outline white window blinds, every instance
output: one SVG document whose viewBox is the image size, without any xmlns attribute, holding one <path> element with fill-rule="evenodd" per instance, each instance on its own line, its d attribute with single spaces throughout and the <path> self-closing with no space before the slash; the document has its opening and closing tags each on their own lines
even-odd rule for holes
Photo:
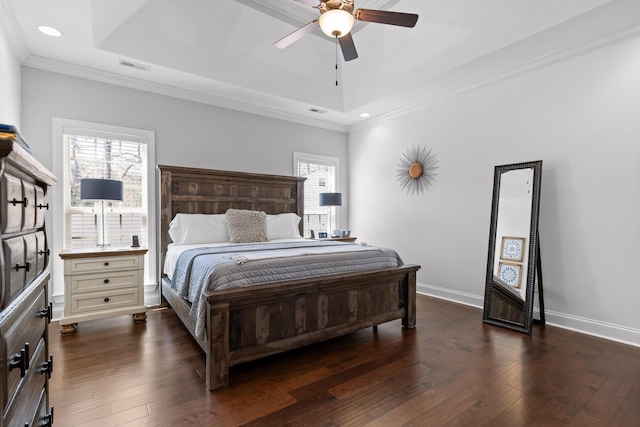
<svg viewBox="0 0 640 427">
<path fill-rule="evenodd" d="M 139 141 L 129 141 L 101 136 L 77 134 L 65 134 L 63 138 L 64 147 L 65 187 L 65 248 L 77 248 L 96 247 L 101 231 L 101 203 L 104 203 L 106 241 L 113 246 L 131 246 L 131 236 L 138 235 L 143 243 L 147 243 L 147 217 L 146 204 L 148 187 L 147 178 L 147 144 Z M 124 181 L 124 200 L 120 202 L 107 201 L 103 202 L 86 201 L 80 200 L 80 181 L 84 178 L 103 178 Z"/>
</svg>

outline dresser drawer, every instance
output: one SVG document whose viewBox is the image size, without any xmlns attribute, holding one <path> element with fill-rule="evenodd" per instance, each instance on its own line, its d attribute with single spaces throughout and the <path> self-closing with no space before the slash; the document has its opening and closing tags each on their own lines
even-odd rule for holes
<svg viewBox="0 0 640 427">
<path fill-rule="evenodd" d="M 4 307 L 10 304 L 38 275 L 44 271 L 48 260 L 48 251 L 45 233 L 42 230 L 37 232 L 7 239 L 2 242 L 5 268 L 4 276 L 0 278 L 0 285 L 4 289 L 0 289 L 0 307 Z"/>
<path fill-rule="evenodd" d="M 136 269 L 140 268 L 139 261 L 139 257 L 135 256 L 119 256 L 117 257 L 81 258 L 70 259 L 68 262 L 65 262 L 65 274 L 88 273 L 106 272 L 114 270 L 131 269 Z"/>
<path fill-rule="evenodd" d="M 17 301 L 16 307 L 8 308 L 12 311 L 6 320 L 14 320 L 5 330 L 5 325 L 0 325 L 5 354 L 1 355 L 2 359 L 7 361 L 7 366 L 2 367 L 7 371 L 1 373 L 7 377 L 7 387 L 5 396 L 7 400 L 14 394 L 21 380 L 21 371 L 18 367 L 10 370 L 8 364 L 17 359 L 17 355 L 20 355 L 23 349 L 26 355 L 28 342 L 29 366 L 33 366 L 31 359 L 38 344 L 45 334 L 48 319 L 40 314 L 43 309 L 47 308 L 45 291 L 44 287 L 36 287 L 26 299 Z M 2 403 L 6 405 L 7 401 Z"/>
<path fill-rule="evenodd" d="M 1 302 L 0 307 L 8 306 L 22 291 L 24 287 L 26 278 L 25 270 L 31 267 L 25 264 L 25 243 L 22 236 L 4 240 L 2 243 L 3 247 L 4 261 L 4 268 L 2 280 L 2 285 L 3 289 L 0 290 Z"/>
<path fill-rule="evenodd" d="M 68 278 L 71 282 L 71 288 L 74 294 L 79 293 L 101 291 L 107 291 L 112 289 L 138 287 L 139 270 L 127 270 L 125 271 L 119 271 L 107 272 L 96 274 L 74 275 Z"/>
<path fill-rule="evenodd" d="M 139 297 L 139 289 L 137 286 L 129 288 L 87 293 L 74 294 L 71 298 L 71 314 L 76 314 L 89 313 L 95 311 L 100 311 L 138 305 Z"/>
<path fill-rule="evenodd" d="M 38 405 L 42 398 L 47 378 L 46 372 L 41 371 L 42 366 L 46 362 L 45 343 L 43 338 L 36 348 L 29 368 L 24 378 L 22 378 L 15 393 L 9 401 L 8 405 L 4 412 L 5 416 L 5 425 L 10 426 L 23 426 L 31 423 L 36 416 L 38 411 Z"/>
<path fill-rule="evenodd" d="M 49 209 L 49 205 L 46 201 L 44 189 L 38 186 L 35 186 L 35 228 L 39 229 L 43 227 L 45 222 L 45 211 Z"/>
<path fill-rule="evenodd" d="M 46 390 L 42 390 L 39 402 L 37 411 L 34 415 L 33 419 L 29 426 L 39 427 L 44 426 L 49 426 L 53 425 L 53 409 L 49 407 L 48 397 L 46 393 Z"/>
<path fill-rule="evenodd" d="M 1 207 L 0 212 L 0 230 L 1 234 L 11 233 L 21 231 L 23 218 L 23 204 L 22 184 L 20 179 L 12 175 L 5 173 L 0 179 L 0 194 L 2 198 L 0 202 Z"/>
</svg>

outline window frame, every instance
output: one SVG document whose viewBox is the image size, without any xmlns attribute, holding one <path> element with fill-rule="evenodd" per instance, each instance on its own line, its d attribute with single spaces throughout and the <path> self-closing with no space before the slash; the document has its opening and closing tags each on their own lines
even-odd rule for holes
<svg viewBox="0 0 640 427">
<path fill-rule="evenodd" d="M 81 134 L 89 136 L 102 138 L 128 140 L 145 143 L 147 147 L 147 176 L 146 203 L 148 250 L 145 266 L 145 301 L 147 305 L 159 304 L 160 298 L 156 267 L 156 210 L 155 135 L 154 131 L 61 118 L 53 118 L 53 173 L 58 179 L 58 183 L 51 188 L 49 197 L 57 207 L 52 210 L 52 222 L 53 227 L 48 230 L 52 242 L 51 246 L 53 255 L 64 249 L 66 231 L 64 165 L 64 134 Z M 56 256 L 51 256 L 52 285 L 50 291 L 51 299 L 58 308 L 64 304 L 64 268 L 62 260 Z"/>
<path fill-rule="evenodd" d="M 330 166 L 334 167 L 335 174 L 334 181 L 334 189 L 329 191 L 342 193 L 340 185 L 340 163 L 339 158 L 335 157 L 315 154 L 300 152 L 293 152 L 293 176 L 300 176 L 299 174 L 298 163 L 303 162 Z M 333 224 L 333 228 L 340 229 L 340 216 L 338 214 L 336 209 L 328 209 L 329 213 L 331 216 L 329 223 Z M 303 229 L 304 233 L 306 234 L 307 230 Z M 330 233 L 331 233 L 331 230 L 326 230 Z"/>
</svg>

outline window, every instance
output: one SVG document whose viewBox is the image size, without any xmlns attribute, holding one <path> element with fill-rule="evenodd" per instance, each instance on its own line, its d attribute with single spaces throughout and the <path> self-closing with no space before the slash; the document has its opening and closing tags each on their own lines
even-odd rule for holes
<svg viewBox="0 0 640 427">
<path fill-rule="evenodd" d="M 104 202 L 106 241 L 113 247 L 131 247 L 132 235 L 138 235 L 141 245 L 149 249 L 145 261 L 145 289 L 155 295 L 145 293 L 147 304 L 152 304 L 160 298 L 157 290 L 155 242 L 155 192 L 154 188 L 155 166 L 155 134 L 151 131 L 64 119 L 54 118 L 53 125 L 53 171 L 58 180 L 48 197 L 60 209 L 53 209 L 52 248 L 53 254 L 69 248 L 95 248 L 102 236 L 101 217 L 101 203 L 80 200 L 80 180 L 84 178 L 101 178 L 122 180 L 124 185 L 124 200 L 120 202 Z M 53 268 L 52 297 L 54 304 L 63 303 L 64 286 L 63 265 L 59 257 L 52 257 Z"/>
<path fill-rule="evenodd" d="M 64 134 L 63 139 L 64 148 L 65 234 L 65 248 L 91 248 L 103 241 L 114 247 L 130 247 L 132 235 L 138 235 L 141 242 L 148 246 L 147 231 L 147 221 L 148 213 L 146 208 L 147 174 L 147 144 L 143 142 L 83 135 L 84 131 L 79 134 Z M 102 178 L 123 181 L 124 189 L 124 200 L 120 202 L 104 201 L 105 202 L 85 201 L 80 199 L 80 181 L 84 178 Z M 104 204 L 105 228 L 103 232 L 101 225 L 101 203 Z"/>
<path fill-rule="evenodd" d="M 330 224 L 336 224 L 335 210 L 325 206 L 323 207 L 319 206 L 319 193 L 337 191 L 338 162 L 337 158 L 301 153 L 294 153 L 294 169 L 297 176 L 306 177 L 304 192 L 304 237 L 310 237 L 310 231 L 313 230 L 316 234 L 320 231 L 329 231 Z"/>
</svg>

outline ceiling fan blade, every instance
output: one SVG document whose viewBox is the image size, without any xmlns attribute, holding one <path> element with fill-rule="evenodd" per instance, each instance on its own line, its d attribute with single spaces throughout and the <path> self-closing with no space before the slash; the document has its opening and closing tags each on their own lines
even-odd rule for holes
<svg viewBox="0 0 640 427">
<path fill-rule="evenodd" d="M 400 26 L 407 27 L 414 27 L 416 24 L 418 19 L 418 15 L 414 14 L 398 12 L 394 12 L 378 10 L 364 9 L 358 9 L 354 11 L 354 16 L 356 20 Z"/>
<path fill-rule="evenodd" d="M 318 21 L 317 19 L 313 21 L 298 29 L 276 42 L 274 46 L 278 48 L 283 49 L 297 41 L 307 34 L 319 27 Z"/>
<path fill-rule="evenodd" d="M 294 1 L 307 5 L 314 7 L 320 4 L 320 0 L 294 0 Z"/>
<path fill-rule="evenodd" d="M 350 61 L 358 58 L 358 56 L 353 39 L 350 32 L 345 35 L 339 38 L 338 39 L 345 61 Z"/>
</svg>

